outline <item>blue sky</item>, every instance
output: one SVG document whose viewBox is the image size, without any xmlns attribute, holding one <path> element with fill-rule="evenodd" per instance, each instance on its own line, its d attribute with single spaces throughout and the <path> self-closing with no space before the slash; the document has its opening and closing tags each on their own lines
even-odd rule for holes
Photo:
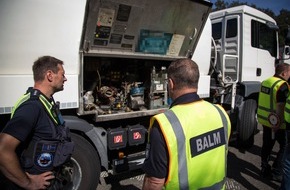
<svg viewBox="0 0 290 190">
<path fill-rule="evenodd" d="M 254 4 L 258 7 L 260 8 L 264 8 L 264 9 L 268 8 L 273 11 L 277 16 L 282 8 L 283 8 L 287 10 L 290 10 L 290 0 L 239 0 L 239 2 L 247 2 L 249 5 Z M 223 0 L 226 2 L 230 3 L 233 1 L 227 0 Z M 217 1 L 215 0 L 209 0 L 213 3 L 215 3 Z"/>
</svg>

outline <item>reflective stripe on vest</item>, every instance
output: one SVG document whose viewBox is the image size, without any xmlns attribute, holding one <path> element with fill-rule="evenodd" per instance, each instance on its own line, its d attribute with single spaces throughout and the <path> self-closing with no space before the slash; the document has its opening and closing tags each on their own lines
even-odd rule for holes
<svg viewBox="0 0 290 190">
<path fill-rule="evenodd" d="M 290 123 L 290 95 L 289 97 L 290 94 L 289 94 L 287 100 L 286 101 L 284 115 L 284 120 L 288 123 Z"/>
<path fill-rule="evenodd" d="M 222 130 L 223 137 L 221 137 L 223 144 L 221 144 L 216 147 L 213 145 L 212 149 L 209 149 L 197 155 L 188 155 L 190 147 L 190 140 L 194 139 L 194 136 L 186 136 L 184 127 L 182 126 L 181 121 L 176 114 L 179 110 L 174 109 L 176 106 L 164 113 L 154 116 L 158 121 L 167 145 L 169 154 L 169 164 L 168 177 L 165 186 L 166 189 L 182 189 L 186 190 L 193 189 L 220 189 L 224 188 L 226 172 L 226 163 L 229 132 L 228 134 L 228 126 L 230 130 L 229 120 L 227 114 L 219 108 L 213 106 L 207 102 L 202 101 L 190 104 L 189 106 L 185 105 L 181 105 L 182 109 L 196 110 L 197 111 L 192 111 L 193 115 L 198 113 L 202 106 L 206 112 L 206 116 L 216 116 L 217 111 L 213 111 L 216 109 L 221 117 L 213 118 L 214 123 L 221 123 L 222 126 L 218 126 L 214 129 L 208 128 L 208 133 L 196 134 L 196 137 L 211 133 L 213 131 L 218 130 Z M 194 179 L 200 184 L 191 184 L 190 180 L 195 176 L 200 177 L 199 166 L 204 164 L 205 159 L 201 158 L 204 154 L 211 151 L 219 154 L 223 154 L 223 161 L 217 160 L 217 165 L 221 164 L 218 170 L 222 169 L 224 171 L 218 171 L 218 174 L 215 179 L 210 179 L 206 182 L 201 182 L 197 179 Z M 207 128 L 207 122 L 198 119 L 194 121 L 201 121 L 198 123 L 194 123 L 195 130 L 199 131 L 198 126 L 202 127 L 204 124 Z M 198 166 L 195 168 L 189 167 L 194 162 Z M 206 176 L 206 171 L 211 170 L 211 168 L 203 168 Z M 171 143 L 176 143 L 176 152 L 175 150 Z M 207 156 L 207 160 L 212 160 L 212 155 L 209 159 Z M 206 177 L 200 179 L 205 181 Z M 191 127 L 192 122 L 189 123 Z M 212 115 L 211 112 L 215 112 Z M 202 161 L 202 164 L 198 163 Z"/>
<path fill-rule="evenodd" d="M 40 100 L 46 109 L 51 118 L 56 123 L 54 124 L 59 124 L 56 118 L 58 116 L 54 115 L 53 116 L 52 110 L 53 104 L 52 104 L 41 94 L 40 93 L 39 98 Z"/>
<path fill-rule="evenodd" d="M 15 103 L 15 107 L 14 105 L 11 115 L 11 119 L 12 118 L 15 112 L 15 111 L 21 104 L 30 99 L 30 93 L 28 93 L 24 95 Z"/>
<path fill-rule="evenodd" d="M 167 118 L 171 124 L 177 140 L 178 156 L 178 171 L 179 185 L 179 189 L 181 189 L 185 190 L 189 189 L 188 174 L 187 168 L 186 153 L 186 148 L 184 144 L 185 140 L 185 136 L 183 132 L 183 128 L 182 128 L 181 124 L 176 116 L 173 112 L 172 110 L 168 110 L 168 111 L 164 113 Z"/>
<path fill-rule="evenodd" d="M 38 95 L 39 99 L 45 108 L 50 117 L 54 122 L 57 126 L 59 123 L 56 118 L 58 117 L 56 116 L 52 113 L 52 110 L 53 104 L 46 99 L 48 98 L 46 98 L 41 94 Z M 31 97 L 31 92 L 29 92 L 25 94 L 18 100 L 13 108 L 13 110 L 11 114 L 11 118 L 12 118 L 16 110 L 20 105 L 26 101 L 28 101 Z"/>
<path fill-rule="evenodd" d="M 277 102 L 276 98 L 277 92 L 279 89 L 286 81 L 283 80 L 277 77 L 272 77 L 262 82 L 261 87 L 261 89 L 259 93 L 258 105 L 257 114 L 258 122 L 263 125 L 266 126 L 271 127 L 271 125 L 268 119 L 269 114 L 274 112 L 275 114 L 276 112 L 276 102 Z M 283 123 L 281 127 L 282 129 L 285 128 L 285 124 Z"/>
</svg>

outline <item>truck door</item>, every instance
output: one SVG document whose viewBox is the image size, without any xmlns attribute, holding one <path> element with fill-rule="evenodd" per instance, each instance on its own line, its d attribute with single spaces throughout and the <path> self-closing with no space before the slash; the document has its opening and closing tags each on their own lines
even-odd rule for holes
<svg viewBox="0 0 290 190">
<path fill-rule="evenodd" d="M 251 21 L 251 45 L 255 50 L 257 53 L 256 78 L 253 79 L 253 81 L 261 81 L 273 75 L 274 73 L 274 66 L 275 60 L 277 57 L 277 34 L 276 32 L 277 26 L 269 23 L 267 24 L 254 19 L 252 20 Z"/>
<path fill-rule="evenodd" d="M 225 18 L 225 30 L 223 35 L 224 39 L 224 45 L 223 43 L 224 49 L 224 53 L 222 61 L 223 61 L 223 67 L 224 79 L 223 79 L 225 83 L 234 83 L 238 81 L 239 66 L 240 44 L 239 40 L 240 38 L 240 34 L 239 21 L 240 19 L 239 15 L 231 15 L 226 17 Z"/>
<path fill-rule="evenodd" d="M 238 81 L 239 65 L 238 57 L 240 53 L 239 42 L 239 15 L 231 15 L 229 16 L 220 18 L 212 21 L 212 35 L 215 41 L 217 49 L 217 69 L 222 72 L 223 80 L 224 83 L 234 83 Z"/>
</svg>

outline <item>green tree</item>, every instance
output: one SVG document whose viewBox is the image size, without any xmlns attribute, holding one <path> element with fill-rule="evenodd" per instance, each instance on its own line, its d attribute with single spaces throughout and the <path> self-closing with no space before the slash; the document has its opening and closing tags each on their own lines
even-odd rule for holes
<svg viewBox="0 0 290 190">
<path fill-rule="evenodd" d="M 223 9 L 228 8 L 228 3 L 223 1 L 224 0 L 218 0 L 214 3 L 215 7 L 212 11 L 215 11 Z"/>
<path fill-rule="evenodd" d="M 280 13 L 277 17 L 276 15 L 275 22 L 276 20 L 278 27 L 279 25 L 279 42 L 281 46 L 282 46 L 286 45 L 284 44 L 286 39 L 285 40 L 288 30 L 289 28 L 290 30 L 290 11 L 285 9 L 281 9 L 283 10 L 280 10 Z M 288 45 L 290 45 L 290 42 L 288 38 Z"/>
</svg>

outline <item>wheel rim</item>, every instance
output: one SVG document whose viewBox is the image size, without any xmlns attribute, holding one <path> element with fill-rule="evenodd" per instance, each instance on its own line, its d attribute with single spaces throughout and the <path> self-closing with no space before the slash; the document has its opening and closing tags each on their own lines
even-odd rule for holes
<svg viewBox="0 0 290 190">
<path fill-rule="evenodd" d="M 71 169 L 70 167 L 71 174 L 71 178 L 73 182 L 73 186 L 72 190 L 76 190 L 79 189 L 81 183 L 82 177 L 82 171 L 80 166 L 78 162 L 73 158 L 72 157 L 70 162 L 71 166 Z"/>
</svg>

